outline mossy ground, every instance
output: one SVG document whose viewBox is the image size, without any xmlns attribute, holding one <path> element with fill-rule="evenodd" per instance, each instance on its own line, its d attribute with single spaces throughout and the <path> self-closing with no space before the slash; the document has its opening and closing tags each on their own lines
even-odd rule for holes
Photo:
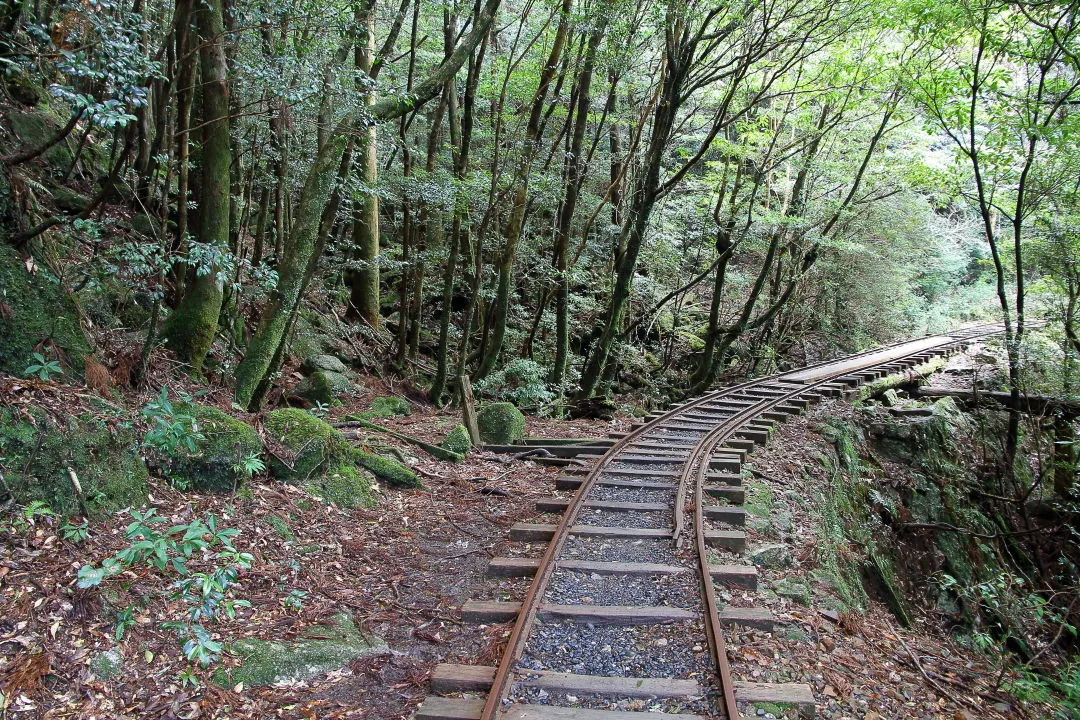
<svg viewBox="0 0 1080 720">
<path fill-rule="evenodd" d="M 380 397 L 373 400 L 371 404 L 371 415 L 377 417 L 402 416 L 410 414 L 410 408 L 407 400 L 400 397 Z"/>
<path fill-rule="evenodd" d="M 92 513 L 105 513 L 146 503 L 149 473 L 137 451 L 138 444 L 133 430 L 112 426 L 101 419 L 85 415 L 54 419 L 39 410 L 33 410 L 34 424 L 24 417 L 16 417 L 10 409 L 0 409 L 0 462 L 6 482 L 21 504 L 36 500 L 44 501 L 56 512 L 67 515 L 82 512 L 70 470 L 77 477 L 87 509 Z"/>
<path fill-rule="evenodd" d="M 240 658 L 240 666 L 229 669 L 219 669 L 214 676 L 214 681 L 224 687 L 233 687 L 240 683 L 247 687 L 264 687 L 287 682 L 301 682 L 344 667 L 354 660 L 374 654 L 388 651 L 386 644 L 381 640 L 358 629 L 350 617 L 338 616 L 330 626 L 317 628 L 304 637 L 292 642 L 252 639 L 239 640 L 228 647 L 229 653 Z"/>
</svg>

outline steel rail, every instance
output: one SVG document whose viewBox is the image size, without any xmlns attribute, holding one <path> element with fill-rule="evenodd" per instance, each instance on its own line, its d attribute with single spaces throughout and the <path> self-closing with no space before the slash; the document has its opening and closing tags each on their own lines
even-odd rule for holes
<svg viewBox="0 0 1080 720">
<path fill-rule="evenodd" d="M 846 360 L 851 360 L 917 341 L 917 339 L 889 344 L 838 359 L 825 360 L 799 368 L 751 380 L 708 393 L 697 399 L 673 408 L 620 438 L 603 454 L 588 473 L 569 503 L 549 542 L 521 606 L 494 677 L 479 720 L 494 720 L 510 688 L 514 666 L 523 653 L 536 617 L 536 613 L 569 533 L 597 479 L 618 455 L 641 436 L 663 426 L 681 413 L 768 382 L 782 380 L 784 376 Z M 790 398 L 860 369 L 842 371 L 823 380 L 795 388 L 777 400 L 765 399 L 722 421 L 723 426 L 729 426 L 733 417 L 741 417 L 761 405 L 775 406 Z M 728 677 L 724 687 L 730 690 L 731 685 L 726 653 L 719 653 L 723 648 L 723 639 L 717 615 L 715 629 L 710 635 L 710 644 L 722 674 L 727 669 Z M 704 563 L 703 586 L 708 586 L 706 593 L 712 597 L 708 617 L 716 616 L 715 595 L 711 590 L 706 557 L 699 546 L 699 559 Z M 955 339 L 934 348 L 946 347 L 968 340 L 955 336 L 977 329 L 973 327 L 946 334 L 941 333 L 928 337 L 947 336 Z M 675 526 L 681 534 L 683 508 L 677 504 L 675 511 Z M 885 364 L 927 351 L 932 348 L 924 348 L 907 355 L 878 363 Z M 703 438 L 684 462 L 684 469 L 692 464 L 695 450 L 702 446 Z M 701 514 L 699 499 L 695 504 L 695 517 Z M 732 690 L 729 707 L 735 708 Z M 750 420 L 765 409 L 761 409 L 749 416 Z M 703 527 L 701 520 L 696 520 L 696 526 Z M 702 475 L 707 466 L 707 462 L 702 465 Z M 705 438 L 713 436 L 716 431 L 711 431 Z M 674 529 L 671 538 L 678 539 Z M 733 718 L 739 718 L 736 708 Z M 742 425 L 744 420 L 727 434 Z M 716 648 L 716 637 L 721 644 Z"/>
<path fill-rule="evenodd" d="M 685 497 L 685 482 L 694 475 L 694 495 L 695 541 L 705 609 L 707 637 L 717 670 L 725 715 L 730 720 L 739 720 L 741 716 L 738 710 L 723 631 L 719 616 L 714 585 L 709 571 L 708 550 L 706 543 L 703 492 L 704 481 L 709 468 L 709 459 L 730 436 L 744 425 L 766 411 L 851 373 L 850 367 L 829 375 L 780 395 L 763 399 L 725 419 L 697 443 L 680 476 L 680 495 Z M 938 350 L 970 342 L 972 337 L 957 338 L 949 333 L 950 341 L 861 368 L 856 371 L 905 360 L 931 350 Z M 1002 331 L 989 324 L 987 329 L 974 337 L 996 334 Z M 676 505 L 676 526 L 680 525 L 682 505 Z M 673 538 L 677 546 L 681 544 L 681 537 L 677 535 Z"/>
</svg>

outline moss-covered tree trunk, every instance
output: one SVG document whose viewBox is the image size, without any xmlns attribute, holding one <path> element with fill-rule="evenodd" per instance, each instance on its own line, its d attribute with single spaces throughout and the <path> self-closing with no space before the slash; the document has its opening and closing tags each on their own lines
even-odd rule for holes
<svg viewBox="0 0 1080 720">
<path fill-rule="evenodd" d="M 275 290 L 263 311 L 259 325 L 236 371 L 236 401 L 253 410 L 259 407 L 269 387 L 269 377 L 276 371 L 293 313 L 307 284 L 309 264 L 316 248 L 323 212 L 331 194 L 331 188 L 347 144 L 346 133 L 356 120 L 352 115 L 341 121 L 316 156 L 295 209 L 295 216 L 290 232 L 290 241 L 278 263 L 279 280 Z"/>
<path fill-rule="evenodd" d="M 378 176 L 377 153 L 377 126 L 370 122 L 361 132 L 358 168 L 360 180 L 365 190 L 362 196 L 355 204 L 352 235 L 353 252 L 359 266 L 349 274 L 350 298 L 347 317 L 361 319 L 376 330 L 380 325 L 380 274 L 378 259 L 380 246 L 379 199 L 376 190 Z M 363 35 L 355 47 L 355 65 L 358 71 L 372 79 L 374 72 L 374 2 L 363 2 L 357 12 L 357 25 Z M 370 111 L 376 100 L 374 91 L 366 94 L 366 103 Z"/>
<path fill-rule="evenodd" d="M 230 228 L 231 144 L 230 133 L 228 72 L 224 43 L 224 21 L 222 0 L 210 0 L 200 6 L 197 13 L 197 23 L 202 42 L 200 48 L 200 64 L 202 76 L 202 106 L 203 120 L 201 132 L 198 239 L 203 246 L 216 252 L 228 252 Z M 223 286 L 218 274 L 219 264 L 211 261 L 191 280 L 182 299 L 170 317 L 166 332 L 169 345 L 194 372 L 201 372 L 203 362 L 214 341 L 222 302 Z"/>
</svg>

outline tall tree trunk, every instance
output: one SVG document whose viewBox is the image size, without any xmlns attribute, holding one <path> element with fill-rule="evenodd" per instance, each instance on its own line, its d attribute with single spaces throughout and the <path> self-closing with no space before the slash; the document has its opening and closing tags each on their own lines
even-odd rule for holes
<svg viewBox="0 0 1080 720">
<path fill-rule="evenodd" d="M 307 174 L 290 232 L 290 243 L 280 262 L 278 285 L 263 311 L 259 326 L 235 372 L 237 402 L 253 410 L 259 408 L 270 388 L 272 379 L 283 359 L 284 349 L 298 308 L 317 261 L 317 243 L 323 211 L 330 196 L 332 182 L 347 146 L 347 136 L 355 133 L 361 123 L 369 120 L 354 113 L 339 121 L 316 157 Z M 489 31 L 499 0 L 489 0 L 469 37 L 461 42 L 454 52 L 413 94 L 413 100 L 420 105 L 430 100 L 456 71 Z M 376 119 L 388 120 L 400 116 L 401 105 L 395 102 L 375 107 L 372 113 Z M 438 84 L 431 90 L 432 78 L 438 78 Z"/>
<path fill-rule="evenodd" d="M 556 354 L 550 377 L 552 384 L 559 387 L 563 384 L 569 355 L 569 274 L 568 261 L 571 227 L 583 178 L 582 152 L 589 111 L 591 85 L 597 52 L 604 33 L 604 23 L 600 22 L 590 36 L 585 59 L 576 81 L 577 102 L 570 150 L 567 156 L 566 181 L 555 234 L 554 262 L 556 274 Z"/>
<path fill-rule="evenodd" d="M 362 320 L 377 330 L 381 324 L 380 301 L 380 272 L 378 262 L 380 247 L 379 202 L 377 191 L 377 126 L 370 122 L 361 131 L 358 168 L 360 180 L 364 188 L 361 198 L 354 204 L 352 245 L 359 267 L 349 274 L 347 279 L 350 286 L 350 298 L 346 317 Z M 372 78 L 375 59 L 374 0 L 367 0 L 358 6 L 356 22 L 362 32 L 355 49 L 355 67 L 366 76 Z M 370 90 L 365 96 L 365 104 L 369 112 L 376 102 L 376 94 Z"/>
<path fill-rule="evenodd" d="M 655 203 L 659 195 L 661 170 L 665 159 L 665 151 L 673 129 L 675 118 L 683 100 L 682 89 L 694 50 L 693 44 L 686 42 L 685 29 L 680 19 L 667 32 L 660 96 L 653 112 L 653 122 L 649 142 L 639 180 L 633 191 L 616 250 L 615 272 L 616 277 L 609 305 L 601 324 L 600 332 L 584 369 L 576 397 L 580 399 L 590 397 L 596 392 L 618 335 L 630 294 L 637 259 Z"/>
<path fill-rule="evenodd" d="M 219 252 L 228 252 L 230 230 L 230 179 L 231 151 L 229 105 L 228 70 L 225 53 L 223 8 L 221 0 L 210 0 L 201 5 L 197 13 L 197 22 L 202 41 L 199 54 L 202 77 L 202 113 L 199 214 L 199 241 Z M 214 341 L 221 307 L 223 286 L 217 264 L 212 264 L 200 274 L 196 273 L 181 301 L 171 316 L 166 332 L 170 346 L 195 373 L 201 372 L 203 362 Z"/>
</svg>

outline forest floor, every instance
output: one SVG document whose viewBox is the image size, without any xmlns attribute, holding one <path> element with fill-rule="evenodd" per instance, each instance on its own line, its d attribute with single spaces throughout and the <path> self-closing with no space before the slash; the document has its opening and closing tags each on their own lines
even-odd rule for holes
<svg viewBox="0 0 1080 720">
<path fill-rule="evenodd" d="M 426 693 L 426 678 L 438 662 L 495 663 L 508 633 L 508 625 L 473 626 L 460 622 L 458 608 L 468 599 L 508 599 L 524 591 L 526 580 L 487 579 L 486 565 L 493 556 L 539 552 L 539 548 L 508 542 L 507 530 L 514 522 L 535 518 L 534 501 L 551 494 L 557 469 L 477 451 L 457 465 L 433 460 L 407 445 L 390 440 L 422 477 L 425 490 L 383 490 L 376 508 L 350 511 L 307 501 L 301 489 L 255 481 L 250 492 L 235 496 L 182 492 L 161 481 L 152 481 L 151 504 L 174 524 L 214 514 L 224 526 L 238 530 L 236 548 L 254 555 L 253 567 L 242 575 L 235 595 L 252 603 L 234 618 L 210 625 L 215 637 L 227 643 L 250 637 L 286 641 L 312 635 L 346 612 L 361 630 L 384 641 L 387 647 L 313 679 L 267 687 L 221 687 L 212 681 L 214 668 L 188 673 L 175 634 L 162 623 L 178 619 L 182 604 L 168 598 L 175 577 L 152 571 L 130 572 L 98 589 L 76 589 L 76 573 L 83 563 L 97 563 L 125 546 L 123 530 L 131 518 L 122 513 L 91 524 L 89 538 L 79 543 L 64 539 L 55 517 L 36 517 L 20 528 L 6 523 L 0 555 L 0 681 L 5 707 L 0 718 L 408 718 Z M 866 614 L 837 614 L 774 597 L 767 602 L 788 628 L 779 633 L 741 632 L 731 638 L 735 676 L 744 679 L 811 682 L 824 717 L 870 720 L 925 718 L 956 720 L 1012 716 L 1008 698 L 988 690 L 998 674 L 992 665 L 949 641 L 930 617 L 920 620 L 912 630 L 900 630 L 885 608 L 875 603 Z M 823 406 L 786 424 L 753 466 L 793 521 L 781 540 L 791 548 L 796 567 L 763 574 L 767 585 L 788 574 L 811 572 L 815 562 L 816 518 L 795 499 L 824 489 L 804 487 L 802 468 L 810 466 L 822 441 L 813 429 L 824 413 L 844 410 Z M 379 420 L 394 429 L 436 443 L 459 421 L 454 414 L 417 406 L 409 416 Z M 602 437 L 630 422 L 628 417 L 611 422 L 529 419 L 528 436 Z M 26 394 L 58 404 L 76 402 L 51 390 L 9 383 L 0 388 L 5 404 Z M 368 394 L 333 412 L 334 416 L 364 410 L 374 394 Z M 117 612 L 126 606 L 134 609 L 121 641 L 117 640 Z M 103 651 L 119 666 L 112 679 L 99 678 Z M 227 669 L 239 659 L 226 653 L 219 664 Z"/>
</svg>

